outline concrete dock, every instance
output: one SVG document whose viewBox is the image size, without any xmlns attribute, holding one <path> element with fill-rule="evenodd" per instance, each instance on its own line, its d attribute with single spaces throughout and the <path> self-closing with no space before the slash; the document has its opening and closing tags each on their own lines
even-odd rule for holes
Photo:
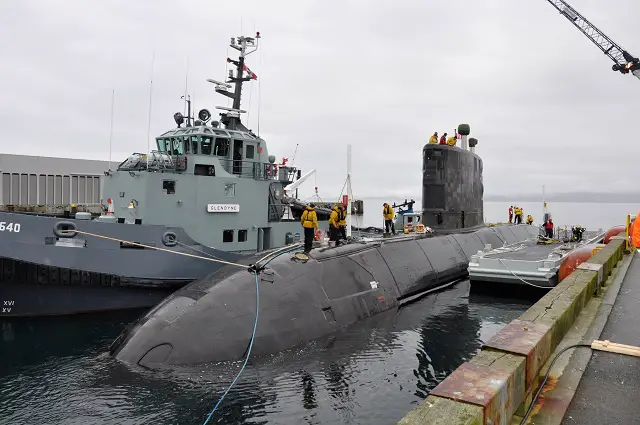
<svg viewBox="0 0 640 425">
<path fill-rule="evenodd" d="M 615 423 L 622 425 L 640 424 L 640 416 L 636 408 L 640 403 L 640 358 L 608 352 L 594 351 L 563 420 L 562 425 Z M 640 254 L 635 253 L 632 260 L 605 326 L 598 339 L 629 345 L 640 345 Z"/>
<path fill-rule="evenodd" d="M 636 380 L 640 374 L 640 359 L 618 354 L 594 352 L 587 346 L 568 349 L 550 366 L 558 353 L 573 344 L 588 344 L 597 339 L 607 339 L 620 344 L 640 345 L 640 329 L 634 316 L 640 309 L 640 258 L 633 258 L 637 254 L 625 255 L 626 241 L 617 237 L 551 290 L 520 317 L 509 324 L 484 345 L 477 355 L 454 371 L 434 389 L 424 402 L 400 420 L 399 425 L 427 424 L 440 425 L 518 425 L 529 410 L 528 424 L 598 424 L 612 421 L 623 424 L 640 423 L 631 408 L 640 400 L 640 383 Z M 547 371 L 550 376 L 533 406 L 532 401 Z"/>
</svg>

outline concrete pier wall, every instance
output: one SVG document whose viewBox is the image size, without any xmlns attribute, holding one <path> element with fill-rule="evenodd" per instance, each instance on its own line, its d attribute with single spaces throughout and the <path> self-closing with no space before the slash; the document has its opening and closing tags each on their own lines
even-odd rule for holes
<svg viewBox="0 0 640 425">
<path fill-rule="evenodd" d="M 508 425 L 515 412 L 528 408 L 533 394 L 538 387 L 540 371 L 574 322 L 577 316 L 602 285 L 606 285 L 608 276 L 623 256 L 625 245 L 624 240 L 612 240 L 608 245 L 597 252 L 588 262 L 584 263 L 518 318 L 510 323 L 491 339 L 474 358 L 463 364 L 435 388 L 423 403 L 411 411 L 400 421 L 399 425 L 429 424 L 434 425 Z"/>
</svg>

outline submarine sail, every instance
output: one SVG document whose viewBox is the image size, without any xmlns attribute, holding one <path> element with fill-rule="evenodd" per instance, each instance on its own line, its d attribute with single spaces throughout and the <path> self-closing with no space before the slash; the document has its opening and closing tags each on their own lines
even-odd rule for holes
<svg viewBox="0 0 640 425">
<path fill-rule="evenodd" d="M 478 140 L 473 138 L 469 139 L 467 148 L 467 137 L 470 132 L 470 126 L 461 123 L 458 127 L 458 132 L 461 136 L 462 147 L 437 144 L 426 144 L 423 149 L 423 184 L 422 197 L 423 223 L 435 230 L 448 231 L 472 228 L 484 225 L 483 210 L 483 181 L 482 177 L 483 165 L 482 160 L 474 151 Z"/>
</svg>

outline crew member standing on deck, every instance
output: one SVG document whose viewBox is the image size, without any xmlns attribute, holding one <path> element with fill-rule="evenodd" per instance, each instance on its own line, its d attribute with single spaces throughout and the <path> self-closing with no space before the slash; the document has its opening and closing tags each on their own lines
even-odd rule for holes
<svg viewBox="0 0 640 425">
<path fill-rule="evenodd" d="M 391 231 L 395 236 L 395 227 L 393 221 L 394 216 L 395 214 L 393 209 L 389 204 L 385 202 L 383 205 L 383 214 L 385 225 L 385 232 L 388 233 Z"/>
<path fill-rule="evenodd" d="M 335 204 L 330 215 L 329 222 L 330 227 L 329 232 L 329 241 L 336 242 L 336 246 L 338 241 L 339 227 L 340 216 L 338 204 Z"/>
<path fill-rule="evenodd" d="M 315 209 L 315 205 L 312 203 L 310 203 L 302 214 L 301 220 L 301 224 L 304 229 L 304 252 L 308 254 L 311 251 L 313 242 L 315 229 L 319 228 L 318 227 L 317 215 Z"/>
<path fill-rule="evenodd" d="M 547 238 L 553 238 L 553 223 L 551 218 L 550 217 L 545 226 L 547 235 L 546 234 Z"/>
<path fill-rule="evenodd" d="M 437 132 L 433 132 L 435 133 L 430 137 L 429 142 L 431 144 L 437 144 L 438 142 L 438 134 Z"/>
<path fill-rule="evenodd" d="M 339 227 L 341 239 L 345 240 L 347 239 L 346 232 L 346 207 L 342 204 L 340 204 L 339 209 L 340 207 L 339 214 L 340 214 L 339 221 Z"/>
<path fill-rule="evenodd" d="M 440 139 L 440 140 L 439 144 L 444 145 L 448 144 L 447 143 L 446 141 L 447 139 L 447 133 L 444 133 Z"/>
<path fill-rule="evenodd" d="M 509 211 L 508 209 L 509 220 L 509 224 L 512 224 L 513 215 L 514 209 L 513 211 L 513 206 L 510 206 Z"/>
</svg>

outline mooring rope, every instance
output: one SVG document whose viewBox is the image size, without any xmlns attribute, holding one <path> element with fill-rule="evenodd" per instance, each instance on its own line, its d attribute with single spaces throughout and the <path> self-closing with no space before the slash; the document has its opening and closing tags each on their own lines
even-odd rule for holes
<svg viewBox="0 0 640 425">
<path fill-rule="evenodd" d="M 128 245 L 136 246 L 179 255 L 195 258 L 218 263 L 240 267 L 245 269 L 249 266 L 245 264 L 236 263 L 214 258 L 207 257 L 199 255 L 191 254 L 153 246 L 111 237 L 75 229 L 76 230 L 60 230 L 60 233 L 67 233 L 71 234 L 76 233 L 121 243 Z"/>
</svg>

